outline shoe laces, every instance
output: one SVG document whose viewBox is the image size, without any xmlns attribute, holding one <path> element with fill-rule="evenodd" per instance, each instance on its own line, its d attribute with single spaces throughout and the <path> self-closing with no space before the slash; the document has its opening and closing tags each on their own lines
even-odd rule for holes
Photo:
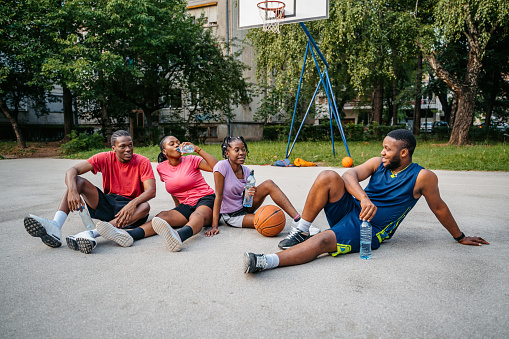
<svg viewBox="0 0 509 339">
<path fill-rule="evenodd" d="M 255 266 L 258 268 L 264 269 L 267 265 L 267 261 L 265 255 L 261 254 L 263 255 L 256 255 L 256 262 Z"/>
<path fill-rule="evenodd" d="M 292 227 L 290 231 L 290 232 L 285 239 L 291 239 L 300 234 L 305 232 L 297 228 Z"/>
</svg>

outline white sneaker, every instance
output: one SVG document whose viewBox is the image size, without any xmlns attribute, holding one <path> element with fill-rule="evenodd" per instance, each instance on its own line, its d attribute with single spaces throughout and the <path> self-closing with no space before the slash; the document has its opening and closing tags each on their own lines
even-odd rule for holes
<svg viewBox="0 0 509 339">
<path fill-rule="evenodd" d="M 123 247 L 131 247 L 134 241 L 130 234 L 124 230 L 115 227 L 111 224 L 107 222 L 102 221 L 98 221 L 96 224 L 97 230 L 100 235 L 105 238 L 113 241 Z"/>
<path fill-rule="evenodd" d="M 62 243 L 61 240 L 61 230 L 55 221 L 42 218 L 29 214 L 24 220 L 24 225 L 26 230 L 31 236 L 36 237 L 40 237 L 43 243 L 52 248 L 60 247 Z"/>
<path fill-rule="evenodd" d="M 91 252 L 97 245 L 96 241 L 91 234 L 91 231 L 85 231 L 78 234 L 69 236 L 66 239 L 67 245 L 70 249 L 81 252 L 87 254 L 91 253 Z"/>
<path fill-rule="evenodd" d="M 309 229 L 309 232 L 310 236 L 313 236 L 321 232 L 321 229 L 318 228 L 312 225 L 311 225 Z"/>
<path fill-rule="evenodd" d="M 164 220 L 155 216 L 152 220 L 152 227 L 156 233 L 164 238 L 170 250 L 176 252 L 180 251 L 182 247 L 182 242 L 180 237 L 178 233 Z"/>
</svg>

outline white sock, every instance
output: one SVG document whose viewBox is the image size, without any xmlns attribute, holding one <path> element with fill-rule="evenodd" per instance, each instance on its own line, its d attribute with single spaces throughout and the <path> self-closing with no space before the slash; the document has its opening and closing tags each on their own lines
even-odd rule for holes
<svg viewBox="0 0 509 339">
<path fill-rule="evenodd" d="M 60 210 L 58 210 L 55 214 L 54 219 L 53 219 L 56 223 L 59 228 L 61 229 L 68 215 L 64 212 Z"/>
<path fill-rule="evenodd" d="M 267 263 L 265 269 L 271 269 L 279 266 L 279 257 L 276 255 L 278 254 L 267 254 L 265 255 Z"/>
<path fill-rule="evenodd" d="M 298 224 L 297 228 L 304 232 L 308 233 L 311 226 L 311 222 L 305 220 L 301 218 L 298 223 Z"/>
<path fill-rule="evenodd" d="M 95 238 L 99 237 L 100 235 L 98 231 L 96 230 L 98 229 L 92 229 L 94 230 L 90 231 L 92 233 L 92 237 Z"/>
</svg>

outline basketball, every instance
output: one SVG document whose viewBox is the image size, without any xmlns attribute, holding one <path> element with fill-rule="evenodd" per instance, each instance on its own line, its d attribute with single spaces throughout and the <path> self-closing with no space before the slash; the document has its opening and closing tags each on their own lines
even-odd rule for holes
<svg viewBox="0 0 509 339">
<path fill-rule="evenodd" d="M 353 159 L 350 157 L 344 157 L 342 160 L 342 166 L 345 167 L 351 167 L 353 164 Z"/>
<path fill-rule="evenodd" d="M 276 206 L 272 205 L 267 205 L 263 206 L 256 211 L 254 218 L 254 226 L 257 231 L 261 234 L 268 237 L 276 236 L 278 234 L 285 228 L 286 218 L 284 213 L 281 209 Z"/>
</svg>

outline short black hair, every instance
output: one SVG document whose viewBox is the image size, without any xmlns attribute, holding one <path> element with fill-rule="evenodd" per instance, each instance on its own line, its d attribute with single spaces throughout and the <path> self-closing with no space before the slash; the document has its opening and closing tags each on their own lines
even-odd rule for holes
<svg viewBox="0 0 509 339">
<path fill-rule="evenodd" d="M 387 134 L 387 136 L 399 141 L 403 142 L 402 148 L 404 148 L 408 149 L 410 156 L 412 156 L 416 147 L 416 139 L 413 134 L 409 130 L 403 129 L 398 129 L 392 131 Z"/>
<path fill-rule="evenodd" d="M 221 145 L 222 154 L 224 159 L 227 159 L 226 152 L 231 142 L 236 140 L 240 140 L 243 142 L 244 146 L 246 149 L 246 156 L 249 154 L 248 147 L 243 137 L 242 136 L 232 137 L 228 136 L 226 137 L 225 137 Z"/>
<path fill-rule="evenodd" d="M 131 137 L 131 136 L 128 131 L 122 130 L 118 130 L 114 132 L 111 137 L 111 146 L 115 146 L 115 144 L 116 140 L 120 137 L 126 136 L 127 137 Z"/>
</svg>

